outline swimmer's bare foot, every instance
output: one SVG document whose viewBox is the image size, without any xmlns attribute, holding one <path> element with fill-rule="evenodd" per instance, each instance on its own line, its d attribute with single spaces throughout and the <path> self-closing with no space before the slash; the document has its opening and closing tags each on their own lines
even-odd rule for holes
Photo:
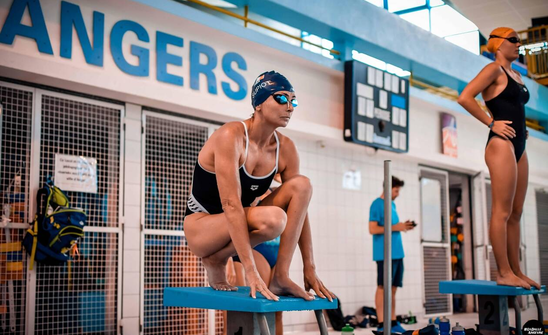
<svg viewBox="0 0 548 335">
<path fill-rule="evenodd" d="M 225 291 L 237 291 L 237 287 L 235 287 L 229 284 L 226 277 L 226 261 L 218 261 L 209 256 L 201 259 L 207 272 L 208 280 L 211 287 L 216 290 Z"/>
<path fill-rule="evenodd" d="M 306 300 L 314 300 L 314 295 L 311 293 L 306 291 L 286 276 L 274 275 L 271 281 L 269 286 L 269 290 L 273 293 L 278 296 L 287 296 L 289 295 L 302 298 Z"/>
<path fill-rule="evenodd" d="M 535 288 L 539 290 L 541 289 L 541 285 L 523 274 L 524 273 L 519 273 L 521 274 L 517 274 L 518 277 L 530 285 L 535 287 Z"/>
<path fill-rule="evenodd" d="M 522 287 L 526 289 L 530 289 L 531 287 L 527 282 L 517 277 L 512 271 L 505 276 L 503 276 L 499 273 L 497 277 L 497 285 L 509 286 L 518 287 Z"/>
</svg>

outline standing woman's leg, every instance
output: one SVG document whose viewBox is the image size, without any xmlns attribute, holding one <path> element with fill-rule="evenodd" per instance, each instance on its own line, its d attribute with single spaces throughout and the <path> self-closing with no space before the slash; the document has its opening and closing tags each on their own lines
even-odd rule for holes
<svg viewBox="0 0 548 335">
<path fill-rule="evenodd" d="M 507 238 L 508 252 L 508 257 L 510 265 L 514 273 L 520 278 L 526 281 L 530 285 L 534 286 L 538 289 L 540 289 L 540 285 L 523 274 L 520 267 L 519 255 L 520 249 L 520 221 L 522 214 L 528 186 L 528 177 L 529 173 L 528 168 L 528 159 L 527 154 L 525 151 L 518 163 L 517 168 L 518 169 L 516 190 L 512 210 L 512 212 L 508 221 L 508 234 Z"/>
<path fill-rule="evenodd" d="M 495 257 L 498 271 L 497 284 L 511 286 L 518 286 L 530 288 L 528 284 L 515 275 L 510 266 L 508 258 L 507 243 L 507 226 L 508 220 L 511 214 L 517 180 L 517 166 L 515 159 L 512 143 L 499 137 L 493 137 L 488 144 L 485 153 L 485 159 L 490 172 L 492 192 L 492 209 L 489 234 Z"/>
</svg>

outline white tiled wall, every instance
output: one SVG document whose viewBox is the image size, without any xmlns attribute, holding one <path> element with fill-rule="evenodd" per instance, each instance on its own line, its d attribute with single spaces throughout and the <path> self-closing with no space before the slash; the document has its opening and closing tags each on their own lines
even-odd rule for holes
<svg viewBox="0 0 548 335">
<path fill-rule="evenodd" d="M 371 204 L 382 192 L 384 158 L 382 153 L 352 145 L 344 145 L 340 147 L 321 145 L 316 141 L 301 139 L 295 139 L 301 158 L 301 173 L 310 178 L 315 189 L 309 209 L 313 238 L 315 259 L 319 275 L 329 289 L 336 293 L 341 300 L 344 315 L 355 314 L 356 310 L 363 306 L 375 307 L 374 300 L 377 272 L 376 264 L 372 259 L 372 237 L 368 231 L 369 209 Z M 405 271 L 403 288 L 397 291 L 396 314 L 407 314 L 410 310 L 415 314 L 422 314 L 422 275 L 420 257 L 420 234 L 418 230 L 402 234 L 405 253 Z M 392 160 L 392 174 L 405 181 L 405 185 L 395 202 L 400 220 L 419 219 L 419 164 L 398 160 Z M 315 322 L 313 312 L 293 312 L 284 314 L 284 324 L 287 331 L 314 330 Z M 343 173 L 352 168 L 361 172 L 361 190 L 346 190 L 342 188 Z M 302 284 L 302 263 L 299 252 L 295 254 L 291 269 L 291 278 Z"/>
<path fill-rule="evenodd" d="M 420 214 L 419 163 L 404 159 L 395 159 L 393 155 L 353 145 L 344 144 L 339 147 L 310 139 L 294 138 L 300 154 L 301 164 L 301 173 L 310 178 L 315 189 L 309 209 L 313 238 L 315 259 L 319 275 L 329 289 L 336 293 L 340 298 L 344 315 L 354 314 L 362 306 L 375 307 L 374 298 L 376 287 L 376 265 L 372 259 L 372 237 L 368 231 L 369 208 L 372 201 L 381 194 L 383 177 L 383 160 L 392 159 L 392 174 L 405 181 L 405 185 L 395 202 L 400 220 L 419 219 Z M 422 261 L 420 253 L 420 232 L 417 230 L 402 234 L 405 253 L 405 271 L 403 288 L 399 289 L 396 295 L 396 314 L 406 314 L 411 310 L 416 316 L 423 313 L 423 288 Z M 528 275 L 535 280 L 540 280 L 537 219 L 535 192 L 536 185 L 531 184 L 528 191 L 524 211 L 523 239 L 526 246 L 526 270 Z M 292 312 L 284 314 L 284 326 L 286 331 L 311 331 L 317 328 L 313 312 Z M 342 185 L 343 174 L 351 168 L 361 172 L 361 191 L 343 190 Z M 293 280 L 302 284 L 302 262 L 298 250 L 294 258 L 290 272 Z"/>
<path fill-rule="evenodd" d="M 141 210 L 140 206 L 141 188 L 142 190 L 140 173 L 141 169 L 141 106 L 130 104 L 126 104 L 126 115 L 125 119 L 126 129 L 125 152 L 125 176 L 124 185 L 125 189 L 124 208 L 124 221 L 123 255 L 122 318 L 121 323 L 124 333 L 132 334 L 136 334 L 135 330 L 139 328 L 140 320 L 139 320 L 140 294 L 140 216 Z"/>
</svg>

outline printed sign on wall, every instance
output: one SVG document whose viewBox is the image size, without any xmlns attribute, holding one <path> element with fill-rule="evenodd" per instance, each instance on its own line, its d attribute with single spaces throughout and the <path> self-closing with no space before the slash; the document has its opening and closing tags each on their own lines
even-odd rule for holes
<svg viewBox="0 0 548 335">
<path fill-rule="evenodd" d="M 457 132 L 456 119 L 453 115 L 446 113 L 441 113 L 441 119 L 442 141 L 442 150 L 443 154 L 448 156 L 458 158 L 458 143 Z"/>
<path fill-rule="evenodd" d="M 361 190 L 361 171 L 354 169 L 356 168 L 351 168 L 348 170 L 344 172 L 342 185 L 343 189 L 352 190 Z"/>
<path fill-rule="evenodd" d="M 78 156 L 55 154 L 55 177 L 54 181 L 56 186 L 66 191 L 70 191 L 90 193 L 97 193 L 97 159 Z"/>
</svg>

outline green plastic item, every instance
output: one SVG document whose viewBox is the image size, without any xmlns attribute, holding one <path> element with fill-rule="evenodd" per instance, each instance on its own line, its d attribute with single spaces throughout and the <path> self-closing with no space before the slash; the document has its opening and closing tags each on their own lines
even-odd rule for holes
<svg viewBox="0 0 548 335">
<path fill-rule="evenodd" d="M 413 312 L 409 311 L 409 319 L 408 324 L 416 324 L 417 322 L 416 317 L 411 313 Z"/>
<path fill-rule="evenodd" d="M 353 335 L 354 333 L 354 328 L 352 327 L 348 324 L 346 324 L 342 329 L 342 334 L 349 335 Z"/>
</svg>

